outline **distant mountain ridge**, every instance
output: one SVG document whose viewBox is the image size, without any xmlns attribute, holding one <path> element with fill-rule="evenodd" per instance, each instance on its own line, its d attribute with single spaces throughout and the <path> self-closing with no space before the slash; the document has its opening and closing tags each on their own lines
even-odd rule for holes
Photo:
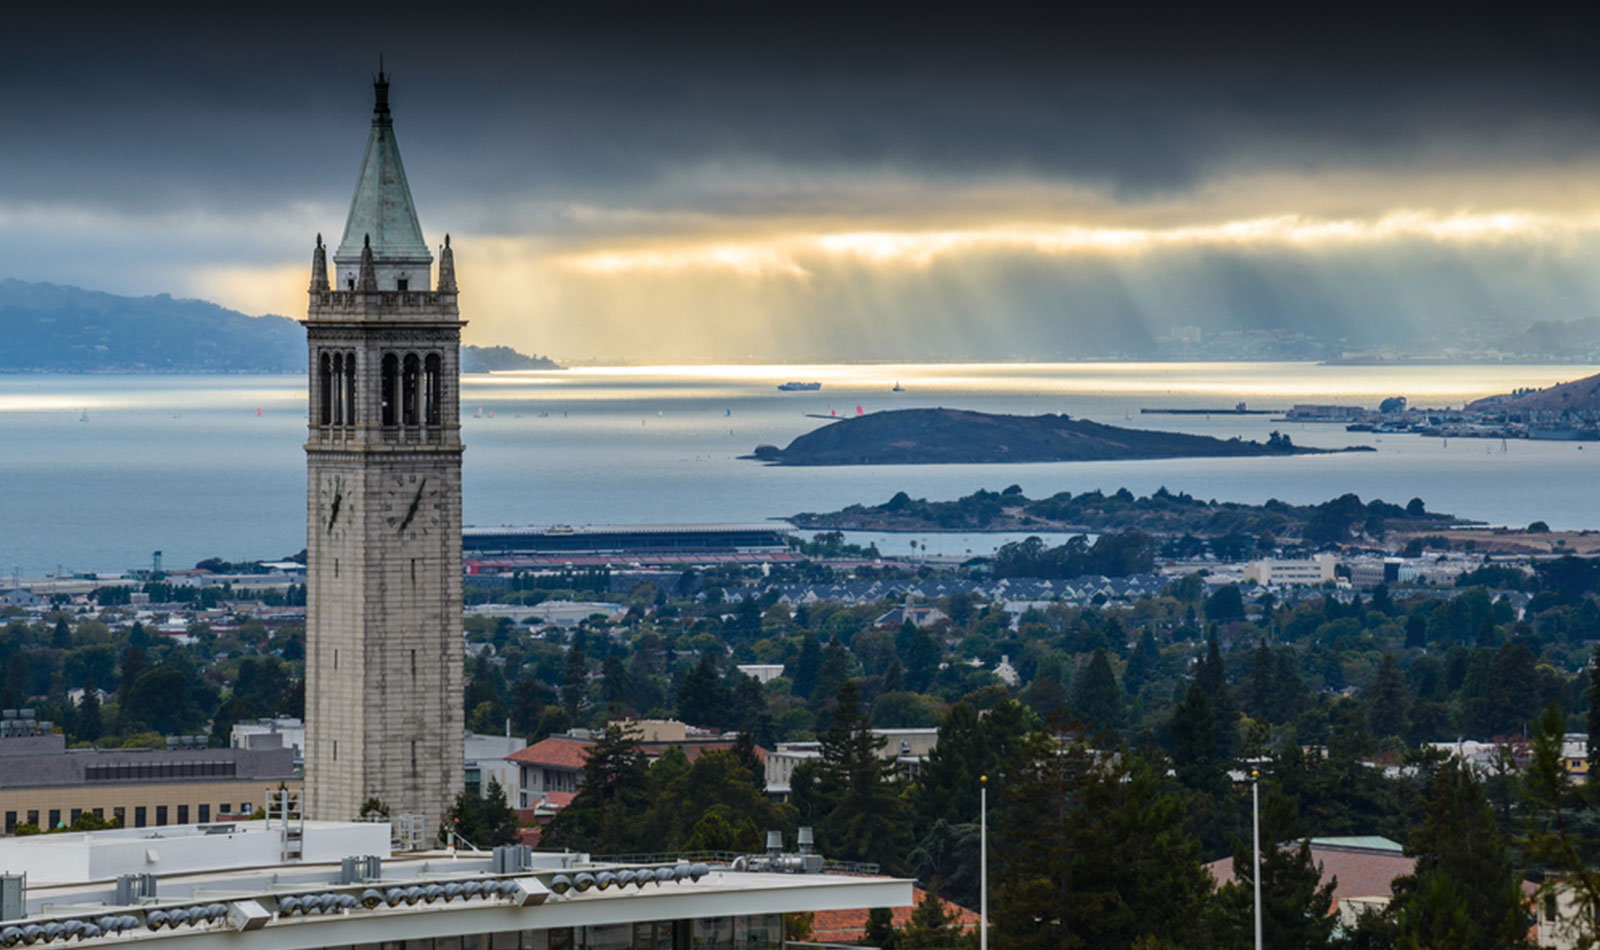
<svg viewBox="0 0 1600 950">
<path fill-rule="evenodd" d="M 167 294 L 133 297 L 63 285 L 0 279 L 0 372 L 206 372 L 251 373 L 305 372 L 306 362 L 305 331 L 296 320 L 276 315 L 250 316 L 204 300 L 175 298 Z M 462 347 L 462 371 L 479 372 L 513 369 L 556 369 L 561 367 L 546 358 L 521 354 L 507 347 Z"/>
</svg>

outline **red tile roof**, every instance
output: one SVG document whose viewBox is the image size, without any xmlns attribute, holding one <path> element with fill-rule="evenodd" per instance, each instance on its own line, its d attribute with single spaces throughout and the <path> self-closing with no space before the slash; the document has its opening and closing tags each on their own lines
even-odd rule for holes
<svg viewBox="0 0 1600 950">
<path fill-rule="evenodd" d="M 1312 845 L 1312 861 L 1321 867 L 1323 881 L 1331 876 L 1337 879 L 1334 891 L 1335 908 L 1343 899 L 1359 897 L 1390 897 L 1392 880 L 1414 871 L 1415 859 L 1396 852 L 1344 847 L 1332 847 Z M 1218 885 L 1234 881 L 1232 858 L 1225 858 L 1206 865 Z"/>
<path fill-rule="evenodd" d="M 552 736 L 526 747 L 507 757 L 507 760 L 525 764 L 578 770 L 582 768 L 586 760 L 588 751 L 595 743 L 589 740 L 560 736 Z"/>
<path fill-rule="evenodd" d="M 528 765 L 576 770 L 582 769 L 590 749 L 595 745 L 595 741 L 563 736 L 552 736 L 507 756 L 507 760 Z M 652 761 L 658 758 L 672 745 L 680 748 L 692 764 L 703 752 L 732 750 L 736 742 L 724 739 L 705 739 L 691 738 L 681 741 L 642 742 L 638 747 Z M 757 759 L 764 762 L 768 751 L 756 745 L 755 752 Z"/>
<path fill-rule="evenodd" d="M 869 908 L 815 912 L 811 940 L 820 943 L 856 943 L 864 938 Z M 955 917 L 954 923 L 963 932 L 977 929 L 981 916 L 976 912 L 948 901 L 940 900 L 946 913 Z M 903 928 L 909 922 L 915 905 L 923 900 L 925 892 L 920 888 L 913 887 L 913 905 L 891 908 L 894 927 Z"/>
</svg>

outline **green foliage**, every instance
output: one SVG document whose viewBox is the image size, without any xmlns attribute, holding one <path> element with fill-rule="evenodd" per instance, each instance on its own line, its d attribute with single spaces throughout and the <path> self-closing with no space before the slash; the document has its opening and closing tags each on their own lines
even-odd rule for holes
<svg viewBox="0 0 1600 950">
<path fill-rule="evenodd" d="M 496 778 L 491 777 L 482 797 L 467 791 L 460 792 L 446 814 L 445 826 L 478 848 L 485 849 L 517 842 L 519 823 L 516 813 L 507 802 L 505 793 Z M 376 799 L 370 799 L 363 808 L 374 803 Z"/>
</svg>

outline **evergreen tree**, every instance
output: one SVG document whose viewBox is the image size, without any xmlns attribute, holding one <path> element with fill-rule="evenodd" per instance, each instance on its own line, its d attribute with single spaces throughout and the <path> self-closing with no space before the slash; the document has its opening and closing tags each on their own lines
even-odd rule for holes
<svg viewBox="0 0 1600 950">
<path fill-rule="evenodd" d="M 1600 763 L 1600 645 L 1596 645 L 1588 667 L 1588 674 L 1587 747 L 1590 762 Z"/>
<path fill-rule="evenodd" d="M 71 631 L 64 616 L 58 618 L 53 630 L 51 645 L 54 649 L 66 650 L 71 648 L 72 644 Z"/>
<path fill-rule="evenodd" d="M 1398 661 L 1393 654 L 1386 654 L 1381 661 L 1372 683 L 1367 691 L 1369 719 L 1372 732 L 1379 736 L 1402 736 L 1408 734 L 1406 716 L 1410 703 L 1405 680 Z"/>
<path fill-rule="evenodd" d="M 1067 706 L 1067 695 L 1063 680 L 1063 666 L 1060 653 L 1051 652 L 1039 661 L 1032 680 L 1024 693 L 1025 703 L 1041 718 L 1051 720 Z"/>
<path fill-rule="evenodd" d="M 1145 627 L 1141 632 L 1138 643 L 1124 672 L 1123 687 L 1129 699 L 1136 698 L 1147 682 L 1157 675 L 1160 662 L 1160 651 L 1150 627 Z"/>
<path fill-rule="evenodd" d="M 614 653 L 606 657 L 602 664 L 601 697 L 608 707 L 626 704 L 632 695 L 632 685 L 622 658 Z"/>
<path fill-rule="evenodd" d="M 864 932 L 864 941 L 867 946 L 876 947 L 880 950 L 898 950 L 898 931 L 894 928 L 892 908 L 870 908 Z"/>
<path fill-rule="evenodd" d="M 634 734 L 623 729 L 620 723 L 611 722 L 588 752 L 581 773 L 581 787 L 571 803 L 560 811 L 546 829 L 541 841 L 552 846 L 601 853 L 621 853 L 635 850 L 640 838 L 639 826 L 648 806 L 646 759 Z"/>
<path fill-rule="evenodd" d="M 1459 950 L 1493 950 L 1522 945 L 1531 921 L 1504 841 L 1494 820 L 1482 785 L 1466 765 L 1452 760 L 1433 771 L 1423 825 L 1412 833 L 1406 851 L 1417 858 L 1413 874 L 1394 881 L 1394 904 L 1401 946 L 1432 947 L 1427 941 L 1442 931 L 1455 932 Z M 1464 928 L 1444 899 L 1453 894 L 1456 906 L 1464 907 L 1468 918 Z"/>
<path fill-rule="evenodd" d="M 838 694 L 840 689 L 850 677 L 852 670 L 852 661 L 850 655 L 838 637 L 833 637 L 823 653 L 816 684 L 810 696 L 811 705 L 816 708 L 821 708 Z"/>
<path fill-rule="evenodd" d="M 917 627 L 909 621 L 904 621 L 895 636 L 895 649 L 904 667 L 906 687 L 912 691 L 924 692 L 929 689 L 937 675 L 942 650 L 926 630 Z"/>
<path fill-rule="evenodd" d="M 982 774 L 997 774 L 999 763 L 975 707 L 961 700 L 950 708 L 939 728 L 937 740 L 918 774 L 914 794 L 918 834 L 924 833 L 937 822 L 942 821 L 955 825 L 974 821 L 978 818 L 979 800 L 978 778 Z"/>
<path fill-rule="evenodd" d="M 491 777 L 482 797 L 465 790 L 459 793 L 449 809 L 445 818 L 446 828 L 478 848 L 485 849 L 517 842 L 519 825 L 516 813 L 508 803 L 503 789 L 495 778 Z"/>
<path fill-rule="evenodd" d="M 91 685 L 86 687 L 83 698 L 76 712 L 76 739 L 81 742 L 93 742 L 101 737 L 103 730 L 101 707 L 96 688 Z"/>
<path fill-rule="evenodd" d="M 1275 781 L 1263 781 L 1260 798 L 1262 913 L 1264 946 L 1278 948 L 1327 947 L 1340 917 L 1332 912 L 1335 881 L 1322 882 L 1321 872 L 1310 851 L 1309 842 L 1294 803 Z M 1255 876 L 1251 842 L 1237 839 L 1233 857 L 1234 880 L 1220 888 L 1217 895 L 1218 933 L 1221 944 L 1241 947 L 1250 946 L 1249 934 L 1253 928 L 1253 893 Z"/>
<path fill-rule="evenodd" d="M 715 661 L 711 654 L 705 652 L 679 685 L 677 711 L 679 720 L 692 725 L 720 729 L 726 725 L 728 701 L 728 696 L 722 685 Z"/>
<path fill-rule="evenodd" d="M 1276 664 L 1273 652 L 1263 639 L 1252 656 L 1251 672 L 1239 691 L 1242 709 L 1254 718 L 1272 721 L 1273 699 L 1276 682 Z"/>
<path fill-rule="evenodd" d="M 886 741 L 872 732 L 870 722 L 860 705 L 859 692 L 854 681 L 847 681 L 840 690 L 834 710 L 833 723 L 821 741 L 822 770 L 818 786 L 834 806 L 822 822 L 828 852 L 846 860 L 866 861 L 897 867 L 910 841 L 903 802 L 891 783 L 895 764 L 881 755 Z"/>
<path fill-rule="evenodd" d="M 1097 649 L 1078 680 L 1073 702 L 1074 712 L 1090 726 L 1092 731 L 1104 739 L 1114 742 L 1124 715 L 1122 695 L 1104 649 Z"/>
<path fill-rule="evenodd" d="M 937 895 L 938 881 L 932 881 L 920 900 L 916 905 L 906 926 L 898 935 L 896 946 L 901 950 L 950 950 L 957 942 L 959 934 L 954 915 L 946 912 L 944 905 Z"/>
<path fill-rule="evenodd" d="M 802 698 L 809 698 L 815 689 L 822 664 L 822 652 L 816 636 L 810 633 L 803 633 L 801 647 L 792 676 L 793 694 Z"/>
<path fill-rule="evenodd" d="M 1189 685 L 1183 700 L 1174 712 L 1170 727 L 1174 742 L 1173 762 L 1178 782 L 1191 789 L 1220 796 L 1227 788 L 1226 770 L 1230 760 L 1219 737 L 1219 728 L 1208 696 L 1197 681 Z"/>
<path fill-rule="evenodd" d="M 581 640 L 576 634 L 568 651 L 561 693 L 562 704 L 571 719 L 577 720 L 587 698 L 588 684 L 588 674 L 587 661 Z"/>
</svg>

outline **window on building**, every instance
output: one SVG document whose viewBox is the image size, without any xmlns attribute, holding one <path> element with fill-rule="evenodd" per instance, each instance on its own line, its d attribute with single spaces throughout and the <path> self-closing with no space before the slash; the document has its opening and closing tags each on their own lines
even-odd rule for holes
<svg viewBox="0 0 1600 950">
<path fill-rule="evenodd" d="M 357 421 L 357 369 L 356 356 L 354 352 L 346 353 L 345 362 L 345 384 L 343 388 L 345 404 L 343 416 L 346 425 L 355 425 Z"/>
<path fill-rule="evenodd" d="M 415 354 L 409 354 L 404 358 L 402 377 L 402 424 L 409 427 L 418 425 L 418 399 L 420 383 L 420 360 Z"/>
<path fill-rule="evenodd" d="M 104 817 L 104 812 L 103 808 L 97 807 L 92 809 L 92 813 L 98 818 L 103 819 Z"/>
<path fill-rule="evenodd" d="M 74 808 L 70 810 L 69 823 L 74 824 L 78 821 L 82 814 L 82 809 Z"/>
<path fill-rule="evenodd" d="M 325 426 L 331 424 L 332 420 L 332 358 L 329 353 L 323 352 L 320 357 L 318 378 L 319 402 L 319 423 Z"/>
<path fill-rule="evenodd" d="M 9 835 L 13 834 L 17 823 L 17 811 L 5 811 L 5 833 Z"/>
<path fill-rule="evenodd" d="M 1544 917 L 1547 922 L 1555 922 L 1557 914 L 1557 903 L 1555 895 L 1546 895 L 1543 902 L 1544 910 Z"/>
<path fill-rule="evenodd" d="M 431 354 L 426 357 L 424 373 L 424 389 L 425 423 L 430 426 L 435 426 L 441 423 L 441 358 L 436 354 Z"/>
<path fill-rule="evenodd" d="M 61 809 L 49 809 L 49 822 L 48 826 L 51 830 L 57 827 L 61 824 Z"/>
<path fill-rule="evenodd" d="M 145 827 L 147 824 L 147 810 L 146 806 L 135 806 L 135 827 Z"/>
<path fill-rule="evenodd" d="M 395 354 L 390 353 L 383 357 L 381 365 L 381 389 L 380 393 L 382 426 L 397 426 L 397 419 L 399 360 Z"/>
<path fill-rule="evenodd" d="M 344 392 L 346 384 L 344 358 L 343 353 L 337 353 L 332 356 L 332 391 L 331 395 L 332 407 L 332 424 L 339 425 L 344 422 Z"/>
<path fill-rule="evenodd" d="M 29 809 L 27 813 L 26 823 L 39 827 L 40 819 L 39 811 L 35 809 Z"/>
<path fill-rule="evenodd" d="M 408 279 L 403 277 L 397 279 L 397 291 L 404 292 L 408 291 Z"/>
<path fill-rule="evenodd" d="M 126 812 L 124 806 L 115 806 L 113 809 L 113 819 L 117 827 L 126 827 Z"/>
<path fill-rule="evenodd" d="M 253 814 L 254 810 L 250 802 L 241 802 L 239 813 L 248 816 Z"/>
<path fill-rule="evenodd" d="M 156 826 L 164 826 L 168 824 L 168 806 L 164 805 L 159 805 L 155 807 Z"/>
<path fill-rule="evenodd" d="M 181 804 L 177 806 L 177 823 L 181 825 L 189 823 L 189 806 L 186 804 Z"/>
</svg>

